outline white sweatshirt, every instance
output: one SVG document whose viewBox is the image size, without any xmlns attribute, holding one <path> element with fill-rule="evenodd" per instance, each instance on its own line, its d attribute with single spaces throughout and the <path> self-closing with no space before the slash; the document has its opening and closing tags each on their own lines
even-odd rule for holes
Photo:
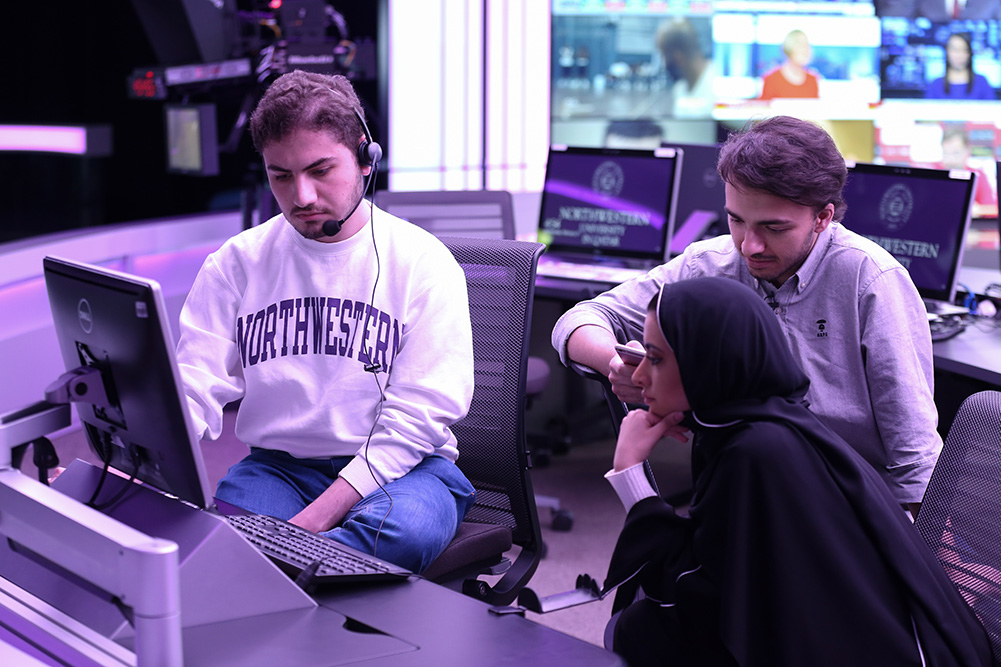
<svg viewBox="0 0 1001 667">
<path fill-rule="evenodd" d="M 177 357 L 197 435 L 216 440 L 222 431 L 222 407 L 241 398 L 236 424 L 236 437 L 251 446 L 285 451 L 299 458 L 356 457 L 340 474 L 362 497 L 405 474 L 428 455 L 439 454 L 454 461 L 459 453 L 449 426 L 467 413 L 473 390 L 473 356 L 465 276 L 447 248 L 430 233 L 374 207 L 375 253 L 371 222 L 347 240 L 329 244 L 305 239 L 280 215 L 231 239 L 205 260 L 182 309 Z M 379 373 L 367 372 L 364 351 L 370 351 Z M 380 393 L 386 393 L 380 414 Z"/>
</svg>

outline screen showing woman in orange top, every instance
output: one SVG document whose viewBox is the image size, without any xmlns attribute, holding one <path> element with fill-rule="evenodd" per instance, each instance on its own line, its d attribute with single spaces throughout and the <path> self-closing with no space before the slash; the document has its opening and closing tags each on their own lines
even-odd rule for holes
<svg viewBox="0 0 1001 667">
<path fill-rule="evenodd" d="M 783 42 L 782 47 L 786 61 L 763 76 L 760 99 L 767 100 L 778 98 L 818 98 L 818 75 L 807 67 L 812 58 L 812 49 L 806 34 L 797 28 L 788 33 Z"/>
</svg>

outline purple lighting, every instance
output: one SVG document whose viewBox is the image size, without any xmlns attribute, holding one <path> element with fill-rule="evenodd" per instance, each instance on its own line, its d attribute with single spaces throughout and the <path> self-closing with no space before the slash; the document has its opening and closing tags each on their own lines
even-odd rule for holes
<svg viewBox="0 0 1001 667">
<path fill-rule="evenodd" d="M 110 155 L 110 127 L 74 127 L 15 125 L 0 125 L 0 151 L 49 152 L 95 156 Z"/>
</svg>

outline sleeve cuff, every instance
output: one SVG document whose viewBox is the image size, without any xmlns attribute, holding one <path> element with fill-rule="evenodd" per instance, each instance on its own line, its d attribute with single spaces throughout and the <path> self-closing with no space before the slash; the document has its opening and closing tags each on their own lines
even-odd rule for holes
<svg viewBox="0 0 1001 667">
<path fill-rule="evenodd" d="M 363 498 L 374 492 L 389 482 L 391 480 L 377 480 L 372 474 L 379 474 L 374 470 L 370 470 L 366 461 L 362 456 L 356 456 L 339 472 L 338 476 L 342 478 L 352 486 Z"/>
<path fill-rule="evenodd" d="M 654 497 L 658 495 L 651 484 L 645 470 L 644 465 L 640 463 L 618 472 L 611 470 L 605 474 L 605 479 L 609 482 L 619 498 L 627 512 L 639 501 L 648 497 Z"/>
</svg>

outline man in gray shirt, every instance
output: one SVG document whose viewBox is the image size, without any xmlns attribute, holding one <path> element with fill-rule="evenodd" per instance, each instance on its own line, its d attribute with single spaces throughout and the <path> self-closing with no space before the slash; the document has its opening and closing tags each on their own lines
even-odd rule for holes
<svg viewBox="0 0 1001 667">
<path fill-rule="evenodd" d="M 876 468 L 901 504 L 916 513 L 942 445 L 933 396 L 932 346 L 925 307 L 906 270 L 888 252 L 840 224 L 847 208 L 842 193 L 848 170 L 830 135 L 813 123 L 781 116 L 767 119 L 732 137 L 722 146 L 718 168 L 724 183 L 730 235 L 693 243 L 681 255 L 637 278 L 576 306 L 562 316 L 553 329 L 552 342 L 564 363 L 574 362 L 608 375 L 615 393 L 625 402 L 642 403 L 641 393 L 631 380 L 634 368 L 615 354 L 614 343 L 641 339 L 647 304 L 662 284 L 699 276 L 726 276 L 752 287 L 773 309 L 797 358 L 812 382 L 807 398 L 813 411 Z"/>
</svg>

